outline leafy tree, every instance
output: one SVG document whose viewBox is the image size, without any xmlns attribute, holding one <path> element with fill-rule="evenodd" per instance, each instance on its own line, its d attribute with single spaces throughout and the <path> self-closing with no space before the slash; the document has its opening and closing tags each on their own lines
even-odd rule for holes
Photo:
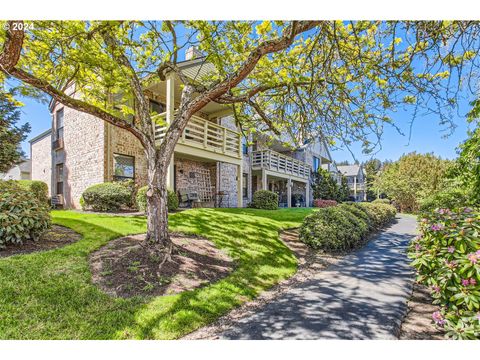
<svg viewBox="0 0 480 360">
<path fill-rule="evenodd" d="M 14 91 L 5 92 L 0 90 L 0 172 L 7 172 L 14 165 L 19 164 L 24 156 L 23 152 L 19 150 L 20 143 L 25 139 L 30 130 L 30 124 L 25 124 L 19 127 L 16 125 L 20 119 L 20 113 L 19 109 L 20 105 L 14 98 Z"/>
<path fill-rule="evenodd" d="M 411 212 L 418 211 L 420 202 L 429 195 L 440 190 L 445 179 L 448 170 L 452 163 L 448 160 L 444 160 L 431 154 L 418 154 L 414 152 L 403 156 L 399 160 L 387 165 L 375 180 L 374 189 L 383 192 L 400 207 L 400 211 Z"/>
<path fill-rule="evenodd" d="M 372 201 L 377 198 L 378 192 L 373 190 L 374 181 L 376 177 L 382 168 L 383 165 L 380 159 L 370 159 L 363 164 L 365 171 L 366 175 L 367 197 L 367 201 Z"/>
<path fill-rule="evenodd" d="M 477 73 L 469 70 L 477 66 L 479 26 L 477 22 L 292 21 L 234 22 L 202 21 L 164 22 L 144 21 L 36 21 L 34 29 L 22 30 L 11 21 L 7 31 L 0 31 L 0 74 L 18 79 L 33 93 L 32 87 L 69 107 L 90 114 L 132 133 L 144 147 L 148 166 L 147 216 L 147 240 L 168 253 L 173 248 L 168 233 L 166 174 L 175 146 L 191 116 L 201 110 L 210 102 L 232 105 L 237 123 L 243 131 L 266 133 L 276 137 L 287 133 L 297 145 L 310 138 L 323 136 L 330 144 L 337 138 L 347 145 L 354 141 L 361 141 L 366 152 L 371 152 L 379 141 L 369 141 L 369 134 L 380 140 L 384 125 L 394 125 L 390 115 L 399 105 L 430 109 L 437 113 L 441 123 L 448 124 L 450 111 L 456 104 L 456 88 L 470 81 L 449 81 Z M 161 144 L 157 146 L 145 87 L 174 75 L 182 81 L 183 87 L 177 111 L 168 111 L 168 129 Z M 196 79 L 189 78 L 178 67 L 179 53 L 192 44 L 197 46 L 214 70 Z M 111 100 L 121 97 L 121 103 Z"/>
<path fill-rule="evenodd" d="M 331 173 L 324 169 L 320 168 L 313 175 L 312 190 L 314 199 L 333 200 L 338 200 L 339 194 L 339 189 L 337 184 Z"/>
<path fill-rule="evenodd" d="M 350 197 L 350 190 L 348 184 L 347 178 L 346 177 L 342 175 L 340 187 L 339 185 L 338 190 L 338 194 L 337 199 L 339 202 L 348 201 Z"/>
<path fill-rule="evenodd" d="M 466 193 L 472 204 L 480 205 L 480 126 L 477 126 L 477 128 L 469 133 L 469 137 L 459 148 L 460 152 L 459 157 L 456 162 L 449 175 L 459 182 L 462 189 Z"/>
</svg>

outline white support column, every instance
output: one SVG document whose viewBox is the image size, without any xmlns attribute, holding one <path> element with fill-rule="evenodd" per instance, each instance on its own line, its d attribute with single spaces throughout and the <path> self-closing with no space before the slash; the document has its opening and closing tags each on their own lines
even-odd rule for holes
<svg viewBox="0 0 480 360">
<path fill-rule="evenodd" d="M 310 184 L 308 181 L 305 185 L 306 189 L 305 194 L 305 205 L 306 207 L 310 207 Z"/>
<path fill-rule="evenodd" d="M 262 169 L 262 190 L 268 190 L 267 175 L 265 171 L 265 170 Z"/>
<path fill-rule="evenodd" d="M 242 165 L 240 164 L 241 165 L 237 165 L 237 207 L 239 207 L 239 208 L 243 207 L 243 178 Z"/>
<path fill-rule="evenodd" d="M 354 176 L 354 190 L 355 202 L 357 199 L 357 178 L 358 177 Z"/>
<path fill-rule="evenodd" d="M 292 180 L 289 178 L 287 181 L 287 206 L 288 208 L 292 207 L 291 201 L 292 189 Z"/>
<path fill-rule="evenodd" d="M 174 94 L 175 88 L 174 73 L 172 72 L 167 75 L 166 82 L 166 122 L 168 127 L 172 123 L 174 118 L 175 104 L 175 99 Z M 167 170 L 167 187 L 170 191 L 174 189 L 174 157 L 173 154 L 170 163 Z"/>
</svg>

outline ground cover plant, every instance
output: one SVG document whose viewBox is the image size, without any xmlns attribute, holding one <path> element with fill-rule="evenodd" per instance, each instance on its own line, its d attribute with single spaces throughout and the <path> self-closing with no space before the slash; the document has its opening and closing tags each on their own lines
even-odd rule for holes
<svg viewBox="0 0 480 360">
<path fill-rule="evenodd" d="M 480 212 L 469 208 L 461 208 L 457 210 L 441 209 L 422 215 L 420 222 L 420 235 L 412 241 L 409 250 L 409 256 L 413 259 L 412 264 L 418 272 L 418 281 L 430 287 L 432 296 L 435 304 L 440 306 L 440 310 L 432 313 L 432 320 L 439 326 L 445 328 L 447 336 L 452 338 L 469 339 L 480 339 Z"/>
<path fill-rule="evenodd" d="M 235 262 L 235 270 L 227 277 L 206 287 L 173 295 L 158 297 L 115 298 L 107 295 L 91 283 L 91 273 L 88 263 L 89 255 L 116 237 L 146 232 L 146 217 L 127 217 L 92 214 L 67 211 L 52 211 L 53 223 L 68 226 L 84 237 L 78 242 L 55 250 L 0 259 L 0 315 L 0 339 L 124 339 L 128 338 L 149 339 L 170 339 L 179 337 L 213 321 L 236 306 L 252 298 L 265 289 L 295 273 L 297 265 L 295 258 L 289 249 L 279 240 L 278 231 L 285 228 L 298 227 L 310 209 L 296 208 L 272 211 L 249 209 L 193 209 L 170 215 L 170 230 L 204 236 L 226 252 Z"/>
</svg>

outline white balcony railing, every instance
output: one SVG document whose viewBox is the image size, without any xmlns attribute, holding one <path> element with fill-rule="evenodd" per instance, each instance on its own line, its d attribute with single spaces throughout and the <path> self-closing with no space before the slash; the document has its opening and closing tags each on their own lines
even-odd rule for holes
<svg viewBox="0 0 480 360">
<path fill-rule="evenodd" d="M 252 169 L 263 169 L 270 170 L 307 179 L 310 175 L 310 166 L 306 163 L 274 151 L 272 150 L 266 149 L 252 152 Z"/>
<path fill-rule="evenodd" d="M 242 158 L 241 140 L 241 136 L 239 132 L 230 129 L 216 124 L 212 122 L 197 116 L 192 116 L 185 128 L 178 143 L 213 152 L 219 153 L 237 158 Z M 163 126 L 155 125 L 155 138 L 157 142 L 161 142 L 167 130 L 167 126 Z M 154 120 L 158 117 L 165 119 L 167 113 L 163 113 L 155 116 Z"/>
</svg>

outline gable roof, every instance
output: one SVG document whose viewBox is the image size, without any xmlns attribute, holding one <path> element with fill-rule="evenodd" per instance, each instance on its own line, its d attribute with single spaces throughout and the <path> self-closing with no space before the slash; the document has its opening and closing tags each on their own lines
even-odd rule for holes
<svg viewBox="0 0 480 360">
<path fill-rule="evenodd" d="M 348 176 L 357 176 L 360 170 L 360 165 L 353 164 L 355 165 L 337 165 L 337 168 L 343 175 Z"/>
<path fill-rule="evenodd" d="M 50 135 L 52 130 L 50 129 L 47 130 L 36 136 L 30 140 L 29 141 L 30 145 L 31 144 L 37 141 L 42 139 L 47 136 Z"/>
</svg>

